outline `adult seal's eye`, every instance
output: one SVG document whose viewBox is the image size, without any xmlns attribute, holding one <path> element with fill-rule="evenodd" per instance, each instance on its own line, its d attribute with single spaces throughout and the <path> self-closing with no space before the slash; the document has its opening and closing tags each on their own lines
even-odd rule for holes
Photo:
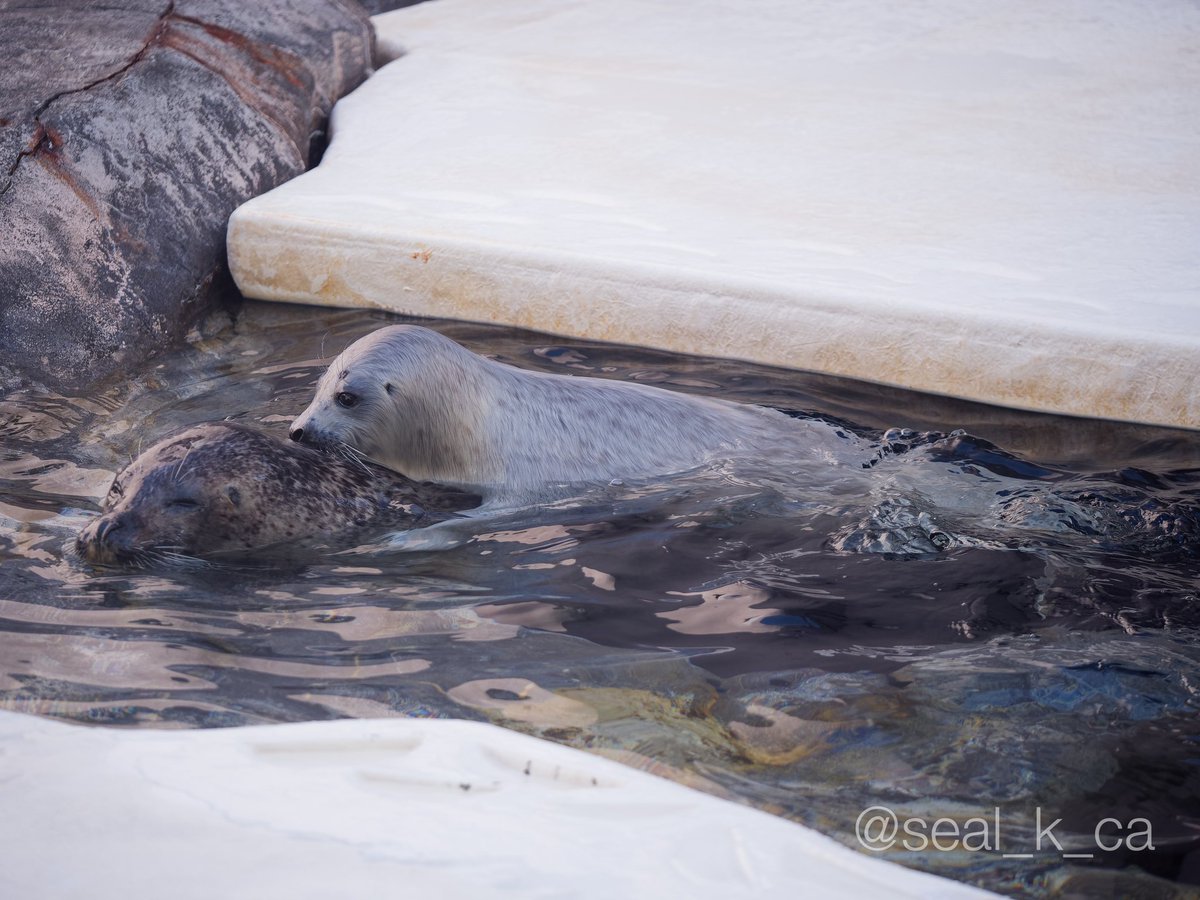
<svg viewBox="0 0 1200 900">
<path fill-rule="evenodd" d="M 336 395 L 336 401 L 338 405 L 344 408 L 351 408 L 357 405 L 360 399 L 357 395 L 347 392 L 341 392 Z"/>
</svg>

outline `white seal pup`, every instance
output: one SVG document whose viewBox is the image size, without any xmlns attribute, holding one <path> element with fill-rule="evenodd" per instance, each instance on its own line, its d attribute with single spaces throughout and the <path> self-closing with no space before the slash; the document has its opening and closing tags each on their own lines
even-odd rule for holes
<svg viewBox="0 0 1200 900">
<path fill-rule="evenodd" d="M 531 372 L 490 360 L 429 329 L 409 324 L 382 328 L 354 342 L 335 359 L 319 381 L 313 401 L 291 424 L 291 439 L 316 445 L 347 445 L 373 461 L 418 481 L 432 481 L 478 491 L 491 500 L 544 494 L 547 484 L 605 482 L 685 471 L 715 459 L 751 454 L 761 456 L 788 450 L 827 457 L 847 445 L 846 436 L 824 422 L 802 423 L 776 410 L 679 393 L 646 385 L 595 378 Z"/>
</svg>

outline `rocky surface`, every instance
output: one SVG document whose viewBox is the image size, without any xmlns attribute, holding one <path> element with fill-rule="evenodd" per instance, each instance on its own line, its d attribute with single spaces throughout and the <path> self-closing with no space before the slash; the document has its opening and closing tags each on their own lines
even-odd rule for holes
<svg viewBox="0 0 1200 900">
<path fill-rule="evenodd" d="M 71 393 L 86 392 L 95 381 L 126 370 L 183 336 L 210 302 L 212 282 L 223 272 L 225 221 L 238 204 L 302 172 L 323 143 L 326 119 L 334 101 L 360 83 L 369 70 L 374 40 L 365 10 L 351 0 L 123 0 L 97 5 L 80 0 L 0 1 L 0 179 L 0 373 Z"/>
<path fill-rule="evenodd" d="M 420 3 L 431 2 L 431 0 L 358 0 L 359 3 L 372 15 L 416 5 Z"/>
</svg>

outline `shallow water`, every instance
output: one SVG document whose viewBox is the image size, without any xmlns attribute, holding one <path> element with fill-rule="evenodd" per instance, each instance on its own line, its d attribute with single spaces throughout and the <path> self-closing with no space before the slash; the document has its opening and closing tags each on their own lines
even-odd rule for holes
<svg viewBox="0 0 1200 900">
<path fill-rule="evenodd" d="M 428 323 L 475 350 L 530 369 L 628 379 L 790 410 L 804 429 L 839 435 L 844 446 L 826 461 L 787 457 L 584 490 L 537 509 L 463 521 L 422 550 L 423 534 L 399 548 L 373 533 L 352 551 L 295 564 L 128 572 L 87 570 L 70 551 L 74 533 L 94 515 L 115 471 L 164 433 L 188 423 L 232 417 L 280 434 L 308 401 L 323 360 L 394 316 L 246 303 L 235 325 L 215 320 L 189 346 L 131 385 L 113 385 L 82 401 L 12 392 L 0 404 L 0 706 L 60 718 L 127 726 L 200 727 L 355 716 L 430 716 L 480 718 L 596 752 L 807 823 L 852 846 L 861 811 L 883 805 L 910 822 L 909 847 L 894 845 L 885 858 L 1008 893 L 1166 895 L 1200 879 L 1200 434 L 1025 414 L 811 375 L 449 322 Z M 916 818 L 986 834 L 964 847 L 942 826 L 940 851 Z M 1113 852 L 1096 847 L 1094 827 L 1110 816 L 1101 837 Z M 1060 822 L 1036 847 L 1040 823 Z"/>
</svg>

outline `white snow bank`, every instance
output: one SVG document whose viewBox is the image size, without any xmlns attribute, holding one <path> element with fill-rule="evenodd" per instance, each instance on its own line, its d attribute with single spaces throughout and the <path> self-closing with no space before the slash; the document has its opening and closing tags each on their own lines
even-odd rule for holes
<svg viewBox="0 0 1200 900">
<path fill-rule="evenodd" d="M 375 18 L 383 52 L 400 56 L 334 109 L 334 142 L 318 168 L 239 208 L 229 223 L 229 258 L 238 285 L 249 296 L 499 322 L 570 335 L 773 363 L 1034 409 L 1200 428 L 1200 53 L 1200 7 L 1182 0 L 1133 5 L 1120 0 L 906 3 L 701 0 L 438 0 Z"/>
<path fill-rule="evenodd" d="M 863 897 L 962 898 L 994 895 L 858 854 L 808 829 L 587 754 L 485 724 L 442 720 L 351 720 L 196 731 L 160 731 L 81 727 L 0 711 L 0 847 L 0 896 L 24 899 L 86 897 L 96 900 L 251 898 L 258 900 L 344 897 L 483 898 L 732 898 Z"/>
</svg>

